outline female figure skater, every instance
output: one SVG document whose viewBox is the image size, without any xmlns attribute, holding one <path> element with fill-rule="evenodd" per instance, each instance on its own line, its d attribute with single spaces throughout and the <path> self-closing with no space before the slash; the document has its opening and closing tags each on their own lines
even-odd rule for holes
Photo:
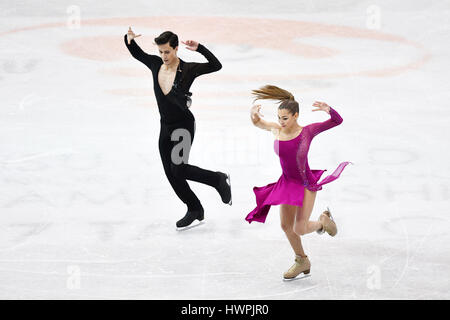
<svg viewBox="0 0 450 320">
<path fill-rule="evenodd" d="M 271 183 L 265 186 L 253 188 L 256 198 L 257 207 L 247 215 L 246 219 L 249 223 L 256 221 L 264 223 L 271 205 L 280 205 L 281 226 L 287 237 L 296 256 L 294 265 L 284 274 L 284 279 L 293 279 L 302 273 L 306 275 L 310 272 L 311 264 L 303 249 L 300 236 L 316 231 L 320 234 L 326 232 L 331 236 L 337 235 L 337 227 L 328 209 L 322 213 L 317 221 L 309 221 L 312 211 L 317 191 L 322 189 L 322 185 L 337 179 L 347 164 L 352 162 L 342 162 L 335 171 L 320 182 L 317 182 L 325 170 L 310 170 L 307 159 L 308 150 L 312 139 L 321 132 L 341 124 L 343 120 L 335 110 L 323 102 L 314 102 L 315 111 L 323 111 L 329 113 L 332 118 L 324 122 L 314 123 L 301 127 L 297 122 L 299 111 L 299 105 L 290 92 L 271 85 L 267 85 L 257 90 L 251 91 L 256 97 L 255 101 L 261 99 L 271 99 L 280 101 L 278 112 L 278 123 L 264 121 L 259 113 L 261 105 L 254 105 L 251 110 L 251 120 L 255 126 L 272 132 L 276 139 L 274 145 L 275 151 L 280 158 L 280 162 L 282 169 L 282 175 L 276 183 Z"/>
<path fill-rule="evenodd" d="M 204 219 L 204 210 L 199 200 L 189 186 L 186 180 L 190 180 L 210 185 L 217 190 L 223 202 L 231 205 L 231 188 L 229 175 L 218 171 L 211 171 L 188 164 L 189 151 L 194 139 L 195 127 L 195 119 L 189 108 L 191 101 L 189 89 L 195 78 L 201 75 L 220 70 L 222 66 L 216 57 L 207 49 L 196 41 L 190 40 L 183 42 L 189 50 L 200 52 L 209 61 L 205 63 L 185 62 L 177 57 L 178 45 L 178 39 L 177 35 L 169 31 L 164 32 L 154 40 L 158 47 L 160 56 L 147 54 L 138 46 L 134 39 L 142 35 L 135 35 L 130 27 L 124 38 L 125 44 L 132 56 L 144 64 L 151 70 L 153 77 L 153 85 L 159 111 L 161 117 L 160 121 L 159 150 L 165 173 L 169 182 L 177 195 L 187 206 L 187 212 L 183 218 L 176 223 L 177 228 L 183 228 L 188 226 L 196 219 L 200 221 Z M 181 142 L 177 143 L 182 137 Z"/>
</svg>

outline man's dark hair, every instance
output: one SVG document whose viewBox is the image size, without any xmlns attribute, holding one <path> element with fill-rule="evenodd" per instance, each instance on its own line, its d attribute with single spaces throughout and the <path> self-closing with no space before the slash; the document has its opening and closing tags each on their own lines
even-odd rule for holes
<svg viewBox="0 0 450 320">
<path fill-rule="evenodd" d="M 155 43 L 158 45 L 162 45 L 168 43 L 174 50 L 178 45 L 178 36 L 172 32 L 170 31 L 166 31 L 154 39 Z"/>
</svg>

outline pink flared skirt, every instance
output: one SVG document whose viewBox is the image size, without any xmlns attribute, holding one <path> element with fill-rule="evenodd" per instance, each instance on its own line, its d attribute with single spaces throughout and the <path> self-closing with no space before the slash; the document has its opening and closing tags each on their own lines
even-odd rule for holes
<svg viewBox="0 0 450 320">
<path fill-rule="evenodd" d="M 303 202 L 304 192 L 305 187 L 302 180 L 288 178 L 283 173 L 276 183 L 271 183 L 262 187 L 255 187 L 253 188 L 256 198 L 256 208 L 253 210 L 244 219 L 250 223 L 254 221 L 264 223 L 272 205 L 276 205 L 285 204 L 297 206 L 302 206 Z M 319 187 L 337 179 L 347 164 L 352 162 L 342 162 L 332 174 L 324 178 L 321 182 L 315 185 Z M 314 177 L 315 182 L 317 182 L 326 170 L 310 170 Z"/>
</svg>

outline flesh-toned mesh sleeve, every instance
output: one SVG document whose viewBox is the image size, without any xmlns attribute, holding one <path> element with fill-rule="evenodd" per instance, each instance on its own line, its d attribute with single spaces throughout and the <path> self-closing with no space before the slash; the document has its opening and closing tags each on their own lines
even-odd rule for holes
<svg viewBox="0 0 450 320">
<path fill-rule="evenodd" d="M 343 121 L 342 117 L 332 108 L 330 106 L 330 114 L 331 118 L 323 122 L 314 123 L 309 125 L 310 129 L 310 132 L 312 136 L 313 137 L 322 132 L 332 128 L 342 123 Z"/>
</svg>

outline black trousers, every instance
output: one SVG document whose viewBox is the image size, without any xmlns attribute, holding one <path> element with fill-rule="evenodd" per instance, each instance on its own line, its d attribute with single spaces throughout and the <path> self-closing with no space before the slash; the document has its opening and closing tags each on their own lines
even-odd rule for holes
<svg viewBox="0 0 450 320">
<path fill-rule="evenodd" d="M 196 181 L 214 187 L 219 187 L 220 176 L 217 172 L 208 170 L 189 164 L 188 163 L 189 153 L 194 139 L 195 131 L 195 119 L 191 116 L 179 122 L 169 124 L 161 121 L 161 126 L 159 140 L 159 149 L 162 162 L 166 176 L 173 189 L 182 202 L 187 205 L 188 210 L 196 210 L 202 208 L 201 202 L 191 189 L 186 180 Z"/>
</svg>

